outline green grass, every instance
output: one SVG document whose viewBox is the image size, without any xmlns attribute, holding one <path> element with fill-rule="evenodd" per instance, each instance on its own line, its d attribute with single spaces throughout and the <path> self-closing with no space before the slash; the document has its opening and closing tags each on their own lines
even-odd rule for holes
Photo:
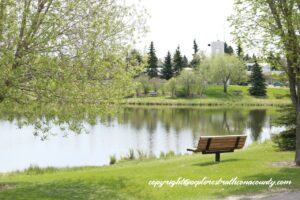
<svg viewBox="0 0 300 200">
<path fill-rule="evenodd" d="M 182 186 L 155 188 L 148 186 L 149 180 L 176 180 L 180 177 L 191 179 L 201 179 L 206 177 L 212 180 L 225 179 L 229 179 L 237 177 L 241 180 L 268 180 L 271 178 L 274 180 L 291 180 L 293 185 L 284 187 L 293 189 L 300 188 L 300 168 L 286 168 L 272 167 L 271 163 L 277 161 L 292 161 L 294 157 L 294 152 L 280 152 L 273 148 L 271 141 L 263 144 L 255 144 L 245 150 L 241 150 L 231 153 L 221 155 L 221 162 L 217 164 L 213 162 L 214 158 L 213 155 L 203 155 L 199 154 L 178 156 L 159 160 L 153 159 L 142 161 L 138 160 L 122 162 L 112 166 L 100 167 L 91 167 L 75 168 L 54 170 L 50 168 L 43 170 L 33 167 L 31 169 L 21 173 L 0 174 L 0 199 L 3 200 L 65 200 L 120 199 L 192 199 L 215 198 L 222 198 L 227 196 L 252 193 L 265 192 L 269 190 L 268 186 L 216 186 L 204 185 L 196 187 L 186 187 Z M 283 188 L 283 186 L 276 186 L 275 189 Z"/>
<path fill-rule="evenodd" d="M 185 98 L 172 98 L 168 95 L 164 96 L 150 97 L 128 98 L 123 101 L 124 104 L 137 105 L 194 105 L 205 106 L 226 105 L 230 105 L 237 106 L 235 105 L 246 106 L 277 106 L 286 105 L 291 103 L 289 96 L 289 92 L 288 88 L 267 88 L 267 97 L 254 97 L 249 95 L 247 86 L 229 86 L 227 95 L 223 91 L 223 86 L 210 86 L 206 89 L 203 97 Z M 242 91 L 242 95 L 234 95 L 233 92 L 237 90 Z"/>
</svg>

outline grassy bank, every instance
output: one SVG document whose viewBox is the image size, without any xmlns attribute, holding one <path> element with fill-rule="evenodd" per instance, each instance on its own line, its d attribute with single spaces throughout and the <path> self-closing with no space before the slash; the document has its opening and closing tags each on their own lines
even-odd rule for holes
<svg viewBox="0 0 300 200">
<path fill-rule="evenodd" d="M 268 180 L 271 178 L 274 180 L 292 180 L 292 186 L 274 186 L 272 190 L 280 188 L 300 188 L 300 168 L 283 168 L 271 166 L 273 162 L 282 161 L 293 160 L 294 156 L 294 152 L 279 152 L 272 146 L 271 141 L 263 144 L 255 144 L 245 150 L 241 150 L 234 153 L 224 154 L 221 156 L 222 162 L 218 164 L 213 162 L 214 158 L 213 155 L 185 155 L 159 160 L 129 161 L 106 167 L 92 167 L 61 169 L 60 170 L 51 168 L 42 170 L 38 168 L 19 173 L 4 174 L 0 175 L 0 200 L 6 200 L 10 199 L 15 200 L 33 200 L 37 199 L 42 200 L 57 200 L 68 199 L 72 200 L 103 199 L 183 199 L 222 198 L 228 196 L 249 193 L 255 193 L 270 190 L 269 186 L 220 186 L 203 185 L 196 187 L 188 187 L 182 186 L 155 188 L 148 185 L 149 180 L 176 180 L 180 177 L 196 180 L 202 179 L 206 177 L 211 180 L 226 179 L 237 177 L 241 180 Z"/>
<path fill-rule="evenodd" d="M 205 91 L 203 97 L 183 98 L 171 98 L 169 94 L 155 97 L 149 97 L 149 96 L 134 98 L 129 98 L 124 100 L 123 103 L 129 105 L 159 105 L 194 106 L 231 106 L 229 105 L 238 106 L 281 106 L 286 105 L 291 103 L 289 96 L 289 92 L 288 88 L 267 88 L 267 96 L 262 98 L 250 96 L 248 92 L 248 86 L 230 86 L 227 95 L 223 91 L 223 86 L 209 86 Z M 240 91 L 243 93 L 240 95 L 234 94 L 234 91 Z"/>
</svg>

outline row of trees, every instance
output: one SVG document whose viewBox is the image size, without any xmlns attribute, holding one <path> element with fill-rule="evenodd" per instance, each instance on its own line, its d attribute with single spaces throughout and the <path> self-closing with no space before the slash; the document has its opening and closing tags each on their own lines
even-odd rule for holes
<svg viewBox="0 0 300 200">
<path fill-rule="evenodd" d="M 146 75 L 139 76 L 136 80 L 138 84 L 136 88 L 136 94 L 138 97 L 141 93 L 146 94 L 151 90 L 157 93 L 159 89 L 164 95 L 167 91 L 172 97 L 177 96 L 187 96 L 185 97 L 196 95 L 202 96 L 204 90 L 208 84 L 222 84 L 224 89 L 224 93 L 227 93 L 228 89 L 227 89 L 230 84 L 239 84 L 248 82 L 248 78 L 246 72 L 243 61 L 236 56 L 224 54 L 217 55 L 210 58 L 205 58 L 197 67 L 184 69 L 181 73 L 173 77 L 172 71 L 172 62 L 170 53 L 169 52 L 165 59 L 164 65 L 168 67 L 169 71 L 163 71 L 163 75 L 167 74 L 169 76 L 163 79 L 156 77 L 150 78 Z M 252 71 L 249 82 L 250 82 L 251 86 L 249 90 L 250 95 L 257 96 L 266 96 L 266 84 L 264 76 L 263 76 L 261 68 L 256 61 Z"/>
<path fill-rule="evenodd" d="M 170 52 L 168 51 L 161 65 L 159 67 L 159 60 L 156 55 L 155 47 L 153 42 L 151 42 L 147 58 L 146 68 L 147 74 L 150 78 L 156 77 L 160 76 L 165 79 L 168 80 L 174 76 L 179 75 L 183 68 L 189 67 L 190 68 L 194 68 L 198 67 L 201 61 L 205 58 L 204 54 L 200 52 L 196 39 L 193 42 L 193 57 L 190 63 L 186 56 L 182 56 L 179 45 L 177 48 L 173 56 L 172 56 Z M 239 43 L 236 50 L 236 54 L 241 60 L 248 61 L 256 61 L 257 59 L 255 55 L 251 57 L 247 54 L 244 57 L 244 53 L 240 43 Z M 234 51 L 232 47 L 225 42 L 224 49 L 224 53 L 228 55 L 234 55 Z M 162 69 L 159 74 L 158 68 L 161 67 Z"/>
<path fill-rule="evenodd" d="M 170 52 L 167 52 L 167 54 L 162 65 L 163 70 L 162 71 L 162 77 L 167 80 L 168 80 L 174 76 L 174 75 L 178 75 L 183 68 L 190 67 L 194 67 L 200 63 L 200 59 L 196 59 L 196 58 L 200 57 L 195 55 L 198 53 L 198 46 L 195 40 L 194 41 L 194 52 L 193 59 L 190 64 L 186 56 L 182 56 L 179 45 L 174 53 L 173 58 Z M 158 77 L 159 74 L 158 69 L 158 60 L 153 42 L 151 42 L 148 55 L 147 64 L 146 63 L 147 74 L 150 78 L 157 77 Z"/>
<path fill-rule="evenodd" d="M 230 83 L 241 83 L 247 80 L 246 70 L 242 61 L 237 57 L 233 55 L 221 54 L 209 58 L 205 58 L 199 65 L 194 68 L 185 69 L 177 76 L 172 77 L 171 72 L 165 73 L 163 68 L 163 75 L 165 74 L 169 75 L 167 79 L 168 81 L 167 83 L 170 89 L 169 91 L 174 97 L 176 89 L 181 89 L 181 96 L 192 96 L 193 94 L 202 95 L 205 88 L 208 84 L 222 84 L 224 88 L 224 93 L 227 93 L 227 88 Z M 142 76 L 137 79 L 145 94 L 149 91 L 150 85 L 154 85 L 162 83 L 159 78 L 147 78 L 147 76 Z M 170 71 L 172 70 L 171 57 L 169 52 L 164 63 Z M 154 86 L 154 91 L 157 91 Z"/>
</svg>

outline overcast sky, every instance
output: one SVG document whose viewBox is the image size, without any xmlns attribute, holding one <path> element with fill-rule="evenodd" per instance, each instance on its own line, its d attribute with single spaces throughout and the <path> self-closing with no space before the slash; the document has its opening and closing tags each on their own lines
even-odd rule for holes
<svg viewBox="0 0 300 200">
<path fill-rule="evenodd" d="M 230 35 L 230 28 L 226 18 L 232 13 L 233 0 L 140 0 L 140 2 L 147 10 L 150 15 L 150 19 L 148 20 L 148 24 L 150 31 L 147 36 L 138 46 L 139 49 L 143 50 L 147 49 L 151 41 L 153 41 L 159 58 L 163 58 L 166 54 L 168 50 L 173 54 L 177 46 L 180 45 L 181 51 L 189 58 L 191 58 L 193 50 L 193 41 L 195 38 L 201 49 L 205 51 L 209 54 L 211 49 L 206 45 L 215 40 L 224 40 L 224 39 L 230 43 L 231 38 Z"/>
</svg>

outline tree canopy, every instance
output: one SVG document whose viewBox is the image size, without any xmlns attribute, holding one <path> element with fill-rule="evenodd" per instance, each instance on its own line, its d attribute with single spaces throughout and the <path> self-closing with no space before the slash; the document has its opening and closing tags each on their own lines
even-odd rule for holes
<svg viewBox="0 0 300 200">
<path fill-rule="evenodd" d="M 26 0 L 22 1 L 0 0 L 0 9 L 0 95 L 2 99 L 26 104 L 33 100 L 48 102 L 58 101 L 63 102 L 94 102 L 105 101 L 122 97 L 128 93 L 128 84 L 133 72 L 125 67 L 125 54 L 135 35 L 142 31 L 140 24 L 144 19 L 140 13 L 132 7 L 130 7 L 118 0 L 69 1 L 55 0 Z"/>
<path fill-rule="evenodd" d="M 278 60 L 278 66 L 281 66 L 288 76 L 289 80 L 289 86 L 291 97 L 297 116 L 296 139 L 296 153 L 295 160 L 297 165 L 300 165 L 300 84 L 299 80 L 300 74 L 300 40 L 299 35 L 300 19 L 300 0 L 261 0 L 257 1 L 247 0 L 235 0 L 235 8 L 234 6 L 235 14 L 230 19 L 232 26 L 234 29 L 233 34 L 242 40 L 244 44 L 252 48 L 255 48 L 267 56 L 272 52 L 276 58 L 278 56 L 284 58 Z"/>
<path fill-rule="evenodd" d="M 222 83 L 224 87 L 224 93 L 227 93 L 227 86 L 229 85 L 229 81 L 234 81 L 238 82 L 244 80 L 246 76 L 246 71 L 245 67 L 243 63 L 240 59 L 235 56 L 232 56 L 224 54 L 225 55 L 222 54 L 214 56 L 207 61 L 204 63 L 210 67 L 210 72 L 212 75 L 213 80 L 217 82 Z"/>
</svg>

